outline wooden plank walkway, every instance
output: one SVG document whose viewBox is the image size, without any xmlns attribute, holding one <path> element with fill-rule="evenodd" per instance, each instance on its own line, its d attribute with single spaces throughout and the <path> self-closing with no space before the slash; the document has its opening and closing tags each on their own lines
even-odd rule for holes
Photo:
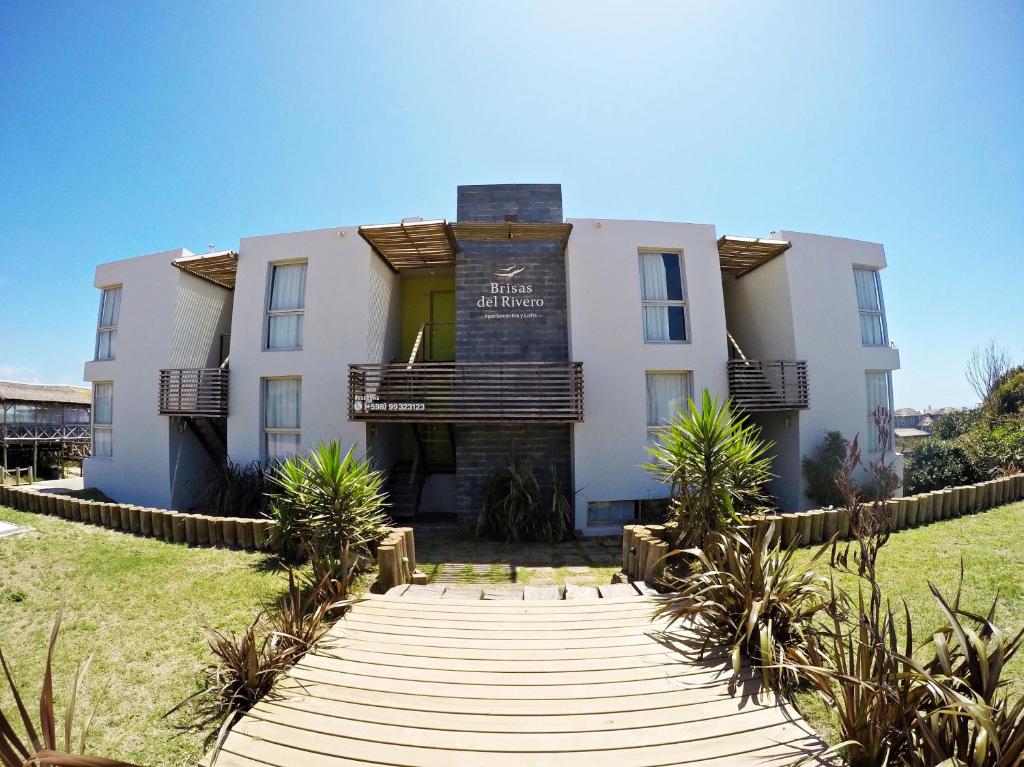
<svg viewBox="0 0 1024 767">
<path fill-rule="evenodd" d="M 819 749 L 821 744 L 795 713 L 761 690 L 752 673 L 746 674 L 735 697 L 729 694 L 724 659 L 695 661 L 681 632 L 664 633 L 665 624 L 650 621 L 658 598 L 650 596 L 552 601 L 470 600 L 391 595 L 372 597 L 353 608 L 332 630 L 323 645 L 291 669 L 275 697 L 259 703 L 234 727 L 216 764 L 222 767 L 347 767 L 377 765 L 412 767 L 569 767 L 687 765 L 722 767 L 788 764 Z"/>
</svg>

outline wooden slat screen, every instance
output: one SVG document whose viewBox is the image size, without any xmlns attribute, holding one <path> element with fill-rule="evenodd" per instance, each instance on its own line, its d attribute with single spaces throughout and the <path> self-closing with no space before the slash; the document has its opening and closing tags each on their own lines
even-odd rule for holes
<svg viewBox="0 0 1024 767">
<path fill-rule="evenodd" d="M 737 407 L 750 412 L 781 411 L 807 408 L 809 404 L 807 361 L 737 359 L 728 361 L 728 378 L 730 395 Z"/>
<path fill-rule="evenodd" d="M 356 421 L 448 422 L 515 421 L 526 422 L 574 422 L 583 420 L 583 379 L 582 362 L 474 362 L 428 363 L 411 364 L 358 364 L 349 366 L 349 418 Z"/>
<path fill-rule="evenodd" d="M 164 415 L 223 418 L 228 416 L 228 390 L 229 370 L 225 368 L 191 369 L 165 369 L 160 371 L 159 384 L 159 414 Z"/>
</svg>

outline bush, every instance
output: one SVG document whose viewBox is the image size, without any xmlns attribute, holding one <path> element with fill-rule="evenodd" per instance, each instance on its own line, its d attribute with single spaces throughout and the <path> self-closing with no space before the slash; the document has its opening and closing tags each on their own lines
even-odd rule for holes
<svg viewBox="0 0 1024 767">
<path fill-rule="evenodd" d="M 981 420 L 981 413 L 979 409 L 942 414 L 933 422 L 931 437 L 943 440 L 951 440 L 966 435 L 978 426 Z"/>
<path fill-rule="evenodd" d="M 205 513 L 226 517 L 259 518 L 265 510 L 266 502 L 267 481 L 265 468 L 258 460 L 245 464 L 239 464 L 228 459 L 225 464 L 211 467 L 201 481 L 199 488 L 200 507 Z"/>
<path fill-rule="evenodd" d="M 481 512 L 476 523 L 478 535 L 511 542 L 529 541 L 534 542 L 558 542 L 566 539 L 573 532 L 573 514 L 572 505 L 564 494 L 554 465 L 550 465 L 550 488 L 542 488 L 529 461 L 514 461 L 511 465 L 499 471 L 488 483 Z"/>
<path fill-rule="evenodd" d="M 985 475 L 1012 473 L 1024 470 L 1024 417 L 1008 418 L 986 430 L 978 430 L 968 437 L 966 441 L 967 448 L 980 474 Z"/>
<path fill-rule="evenodd" d="M 904 488 L 907 495 L 935 490 L 950 486 L 956 486 L 975 483 L 983 479 L 983 473 L 975 461 L 964 447 L 957 441 L 946 441 L 934 439 L 924 439 L 908 446 L 904 452 Z"/>
<path fill-rule="evenodd" d="M 720 404 L 705 388 L 699 409 L 691 399 L 686 410 L 680 410 L 667 425 L 657 431 L 657 441 L 647 449 L 653 460 L 644 467 L 671 489 L 670 512 L 678 523 L 679 545 L 685 548 L 702 547 L 709 534 L 723 530 L 744 512 L 752 511 L 765 502 L 764 486 L 771 477 L 769 451 L 771 444 L 760 439 L 760 430 L 732 411 L 730 401 Z"/>
<path fill-rule="evenodd" d="M 989 416 L 997 418 L 1003 416 L 1016 415 L 1024 412 L 1024 367 L 1018 367 L 1009 371 L 998 379 L 992 391 L 986 399 L 983 405 Z"/>
<path fill-rule="evenodd" d="M 333 441 L 316 446 L 307 457 L 296 455 L 279 465 L 268 477 L 277 491 L 270 495 L 268 516 L 273 523 L 270 531 L 271 539 L 287 556 L 296 557 L 307 554 L 320 562 L 345 557 L 369 556 L 370 546 L 382 537 L 389 520 L 383 511 L 386 494 L 382 492 L 383 474 L 373 469 L 367 457 L 356 457 L 354 447 L 342 456 L 340 443 Z"/>
<path fill-rule="evenodd" d="M 847 456 L 847 442 L 839 431 L 827 431 L 824 437 L 809 455 L 803 458 L 801 464 L 802 473 L 805 481 L 805 495 L 817 507 L 839 506 L 844 500 L 836 486 L 836 475 Z"/>
<path fill-rule="evenodd" d="M 730 686 L 734 689 L 745 656 L 761 669 L 765 683 L 779 689 L 796 681 L 797 677 L 789 663 L 808 664 L 807 643 L 815 641 L 812 624 L 828 599 L 828 580 L 808 569 L 824 548 L 806 565 L 798 566 L 793 563 L 794 545 L 785 551 L 771 546 L 767 528 L 758 525 L 752 539 L 740 530 L 712 534 L 705 549 L 686 552 L 695 557 L 686 575 L 668 579 L 673 592 L 658 610 L 658 616 L 668 616 L 672 623 L 685 620 L 701 641 L 701 654 L 708 648 L 725 645 L 730 648 L 733 670 Z"/>
</svg>

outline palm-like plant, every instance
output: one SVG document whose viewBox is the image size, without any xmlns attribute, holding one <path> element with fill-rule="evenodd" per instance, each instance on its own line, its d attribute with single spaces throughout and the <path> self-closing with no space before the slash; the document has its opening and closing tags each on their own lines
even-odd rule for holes
<svg viewBox="0 0 1024 767">
<path fill-rule="evenodd" d="M 384 475 L 375 469 L 365 456 L 356 456 L 354 446 L 344 453 L 339 443 L 333 440 L 316 446 L 308 456 L 298 455 L 288 459 L 272 471 L 270 480 L 276 491 L 270 495 L 269 517 L 273 522 L 271 537 L 285 552 L 303 550 L 312 557 L 337 558 L 345 547 L 349 547 L 354 557 L 367 554 L 370 543 L 380 539 L 389 520 L 383 511 L 386 495 L 382 490 Z"/>
<path fill-rule="evenodd" d="M 731 410 L 729 400 L 721 403 L 704 389 L 699 408 L 691 398 L 686 409 L 678 411 L 670 422 L 657 431 L 657 440 L 648 449 L 652 459 L 645 467 L 671 488 L 670 510 L 679 523 L 679 545 L 685 548 L 701 548 L 709 534 L 724 529 L 728 523 L 737 519 L 740 511 L 765 502 L 763 487 L 771 477 L 770 443 L 761 440 L 759 429 Z"/>
<path fill-rule="evenodd" d="M 10 719 L 0 710 L 0 766 L 10 767 L 135 767 L 130 762 L 84 755 L 86 737 L 92 718 L 88 718 L 81 728 L 77 749 L 79 753 L 73 753 L 73 732 L 77 697 L 89 664 L 88 660 L 80 664 L 71 685 L 64 719 L 63 746 L 59 745 L 56 716 L 54 706 L 52 673 L 53 655 L 64 609 L 61 605 L 51 631 L 39 705 L 40 719 L 38 728 L 32 720 L 16 685 L 8 661 L 0 650 L 0 662 L 23 729 L 28 740 L 23 740 L 14 730 L 15 719 Z"/>
<path fill-rule="evenodd" d="M 771 545 L 774 528 L 758 526 L 750 539 L 743 529 L 711 534 L 704 548 L 687 551 L 694 558 L 685 576 L 668 581 L 673 591 L 658 610 L 658 615 L 669 617 L 672 623 L 686 619 L 701 640 L 701 654 L 710 647 L 729 646 L 733 668 L 732 686 L 736 684 L 745 657 L 761 668 L 765 684 L 780 689 L 797 681 L 797 673 L 788 663 L 808 664 L 806 643 L 813 640 L 812 624 L 828 600 L 828 581 L 809 567 L 828 548 L 823 546 L 807 564 L 800 566 L 793 561 L 795 545 L 785 550 Z"/>
</svg>

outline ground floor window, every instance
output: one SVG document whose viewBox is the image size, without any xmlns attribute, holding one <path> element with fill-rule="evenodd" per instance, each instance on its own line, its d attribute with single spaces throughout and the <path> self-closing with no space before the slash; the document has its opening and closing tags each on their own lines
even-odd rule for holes
<svg viewBox="0 0 1024 767">
<path fill-rule="evenodd" d="M 92 455 L 102 457 L 112 457 L 112 423 L 113 401 L 113 384 L 109 382 L 98 382 L 93 384 L 93 437 Z"/>
<path fill-rule="evenodd" d="M 301 437 L 301 378 L 297 377 L 263 379 L 263 394 L 264 454 L 267 460 L 274 461 L 283 460 L 299 452 Z"/>
<path fill-rule="evenodd" d="M 867 399 L 867 439 L 861 441 L 869 452 L 878 452 L 877 428 L 874 421 L 874 414 L 879 407 L 885 408 L 890 415 L 893 407 L 892 400 L 891 371 L 866 371 Z M 892 429 L 890 423 L 890 432 L 888 448 L 892 450 Z"/>
<path fill-rule="evenodd" d="M 679 410 L 687 408 L 687 401 L 692 395 L 692 375 L 690 371 L 648 371 L 646 374 L 647 424 L 649 435 L 653 435 L 657 429 L 670 421 Z"/>
<path fill-rule="evenodd" d="M 624 500 L 622 501 L 594 501 L 588 503 L 587 516 L 587 522 L 589 526 L 598 526 L 627 524 L 637 520 L 637 503 L 633 500 Z"/>
</svg>

